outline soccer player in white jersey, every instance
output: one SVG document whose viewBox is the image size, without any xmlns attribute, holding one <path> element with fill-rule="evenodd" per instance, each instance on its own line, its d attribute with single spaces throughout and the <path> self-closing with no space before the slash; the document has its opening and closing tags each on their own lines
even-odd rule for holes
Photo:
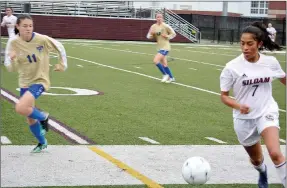
<svg viewBox="0 0 287 188">
<path fill-rule="evenodd" d="M 244 147 L 250 158 L 251 162 L 259 173 L 259 177 L 258 184 L 259 188 L 268 188 L 267 168 L 265 164 L 260 141 L 262 137 L 282 183 L 285 188 L 286 174 L 286 161 L 280 149 L 279 134 L 279 109 L 277 104 L 272 96 L 272 81 L 277 79 L 286 86 L 286 75 L 276 58 L 272 56 L 267 56 L 260 53 L 260 51 L 263 47 L 272 50 L 281 48 L 269 38 L 267 30 L 261 22 L 256 22 L 245 28 L 242 33 L 240 42 L 242 53 L 241 55 L 227 63 L 220 76 L 221 97 L 221 101 L 226 105 L 233 108 L 234 127 L 238 140 Z M 234 99 L 228 96 L 231 89 L 233 89 Z"/>
<path fill-rule="evenodd" d="M 62 44 L 55 40 L 45 35 L 43 35 L 33 32 L 33 19 L 28 15 L 20 15 L 17 20 L 16 27 L 19 32 L 15 37 L 8 40 L 5 53 L 5 60 L 4 64 L 9 71 L 17 71 L 19 74 L 20 98 L 15 107 L 16 112 L 21 115 L 27 117 L 28 124 L 32 133 L 38 141 L 38 145 L 31 151 L 35 153 L 40 152 L 47 147 L 47 141 L 44 134 L 48 131 L 48 120 L 49 114 L 41 111 L 35 108 L 35 101 L 40 97 L 43 92 L 48 90 L 50 86 L 49 69 L 49 53 L 52 51 L 56 52 L 59 56 L 58 64 L 55 65 L 54 71 L 62 71 L 66 70 L 67 66 L 66 52 Z"/>
<path fill-rule="evenodd" d="M 170 50 L 171 50 L 170 43 L 169 41 L 175 37 L 176 35 L 175 31 L 172 28 L 172 27 L 167 24 L 163 22 L 163 15 L 161 14 L 157 14 L 156 17 L 156 23 L 151 26 L 147 35 L 148 40 L 149 39 L 155 39 L 157 42 L 157 53 L 154 58 L 153 60 L 155 64 L 161 72 L 163 75 L 161 82 L 170 83 L 175 81 L 175 80 L 167 63 L 167 59 L 166 57 Z"/>
<path fill-rule="evenodd" d="M 273 28 L 271 23 L 269 23 L 268 26 L 267 31 L 269 34 L 269 36 L 274 43 L 276 39 L 276 34 L 277 32 L 274 27 Z"/>
<path fill-rule="evenodd" d="M 4 27 L 6 26 L 7 28 L 8 34 L 10 39 L 11 38 L 15 36 L 15 27 L 17 19 L 18 18 L 11 13 L 13 13 L 13 9 L 10 7 L 6 7 L 5 12 L 6 10 L 6 16 L 4 16 L 2 21 L 1 26 Z"/>
</svg>

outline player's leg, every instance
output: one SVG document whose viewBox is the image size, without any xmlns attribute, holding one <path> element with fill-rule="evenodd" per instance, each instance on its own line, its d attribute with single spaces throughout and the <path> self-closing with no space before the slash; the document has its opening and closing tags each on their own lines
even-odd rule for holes
<svg viewBox="0 0 287 188">
<path fill-rule="evenodd" d="M 175 81 L 175 80 L 169 67 L 168 66 L 167 57 L 166 59 L 167 52 L 166 55 L 163 57 L 162 62 L 164 68 L 166 73 L 169 75 L 169 79 L 165 82 L 168 83 Z"/>
<path fill-rule="evenodd" d="M 36 100 L 41 94 L 44 90 L 44 87 L 40 84 L 34 84 L 27 89 L 27 88 L 22 88 L 23 94 L 19 100 L 15 107 L 17 113 L 24 116 L 28 117 L 32 119 L 35 119 L 41 122 L 42 121 L 44 121 L 48 119 L 48 114 L 41 111 L 34 107 L 35 98 Z"/>
<path fill-rule="evenodd" d="M 34 119 L 28 118 L 27 117 L 27 121 L 30 126 L 29 125 L 30 130 L 35 137 L 38 141 L 38 143 L 36 147 L 32 150 L 33 153 L 37 153 L 42 151 L 43 149 L 47 148 L 47 141 L 45 137 L 46 131 L 46 130 L 42 128 L 42 126 L 39 121 Z"/>
<path fill-rule="evenodd" d="M 163 75 L 163 80 L 162 78 L 161 82 L 165 82 L 167 81 L 169 77 L 167 73 L 166 73 L 164 68 L 162 64 L 161 63 L 162 60 L 164 56 L 160 53 L 160 50 L 159 53 L 156 54 L 153 61 L 158 68 L 161 72 Z"/>
<path fill-rule="evenodd" d="M 39 144 L 31 151 L 34 152 L 39 152 L 43 149 L 47 147 L 47 142 L 45 138 L 46 129 L 45 131 L 42 126 L 38 120 L 27 117 L 27 122 L 29 126 L 30 130 L 35 137 L 38 141 Z M 21 100 L 23 95 L 24 95 L 29 92 L 29 88 L 21 88 L 20 93 L 21 98 L 19 99 Z M 31 107 L 34 107 L 35 105 L 35 99 L 33 100 L 31 100 Z M 19 110 L 19 106 L 16 105 L 16 110 Z M 22 105 L 22 103 L 19 104 Z"/>
<path fill-rule="evenodd" d="M 258 125 L 258 131 L 261 135 L 267 148 L 269 154 L 271 159 L 273 162 L 277 171 L 278 175 L 284 186 L 285 188 L 286 180 L 286 160 L 280 149 L 279 134 L 279 119 L 278 121 L 279 114 L 277 113 L 268 113 L 268 114 L 261 117 L 259 122 Z"/>
<path fill-rule="evenodd" d="M 261 188 L 267 188 L 268 186 L 267 172 L 267 168 L 264 162 L 264 158 L 262 150 L 260 143 L 260 136 L 258 132 L 257 133 L 257 128 L 255 122 L 255 120 L 234 119 L 234 128 L 237 136 L 240 143 L 245 149 L 249 156 L 251 164 L 253 165 L 255 169 L 259 172 L 258 187 Z"/>
</svg>

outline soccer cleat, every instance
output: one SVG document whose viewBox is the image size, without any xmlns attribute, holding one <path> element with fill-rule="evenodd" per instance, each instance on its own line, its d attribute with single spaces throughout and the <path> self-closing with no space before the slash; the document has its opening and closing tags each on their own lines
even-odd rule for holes
<svg viewBox="0 0 287 188">
<path fill-rule="evenodd" d="M 49 127 L 48 123 L 49 117 L 49 113 L 42 112 L 46 114 L 46 119 L 42 121 L 40 121 L 41 124 L 43 129 L 47 132 L 49 131 Z"/>
<path fill-rule="evenodd" d="M 267 170 L 267 166 L 265 166 L 265 170 L 266 168 L 265 172 L 259 172 L 259 173 L 258 188 L 268 188 L 268 181 Z"/>
<path fill-rule="evenodd" d="M 163 77 L 161 81 L 161 82 L 165 82 L 169 79 L 169 75 L 167 74 L 165 75 L 163 75 Z"/>
<path fill-rule="evenodd" d="M 175 82 L 175 78 L 170 78 L 165 82 L 168 83 Z"/>
<path fill-rule="evenodd" d="M 48 145 L 46 138 L 45 141 L 45 143 L 44 144 L 38 143 L 38 145 L 30 152 L 33 153 L 40 153 L 43 149 L 47 148 L 47 144 Z"/>
</svg>

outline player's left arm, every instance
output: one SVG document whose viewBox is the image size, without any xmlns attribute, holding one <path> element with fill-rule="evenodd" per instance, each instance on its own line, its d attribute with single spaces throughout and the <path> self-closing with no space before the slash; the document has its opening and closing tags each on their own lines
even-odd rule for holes
<svg viewBox="0 0 287 188">
<path fill-rule="evenodd" d="M 276 73 L 275 79 L 276 78 L 278 78 L 280 82 L 286 86 L 286 74 L 282 69 L 280 64 L 278 60 L 274 57 L 274 64 L 271 69 Z"/>
<path fill-rule="evenodd" d="M 65 71 L 67 68 L 68 67 L 67 62 L 66 51 L 63 45 L 58 41 L 50 37 L 46 36 L 45 35 L 46 41 L 46 46 L 48 47 L 48 51 L 50 52 L 53 51 L 57 52 L 57 53 L 59 57 L 59 63 L 55 65 L 54 71 Z"/>
<path fill-rule="evenodd" d="M 166 24 L 167 28 L 168 35 L 166 36 L 168 40 L 170 40 L 176 37 L 176 33 L 172 27 L 170 25 Z"/>
</svg>

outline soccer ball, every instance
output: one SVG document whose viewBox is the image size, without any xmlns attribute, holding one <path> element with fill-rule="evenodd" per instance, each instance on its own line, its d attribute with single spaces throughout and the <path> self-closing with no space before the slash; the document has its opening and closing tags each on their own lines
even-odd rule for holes
<svg viewBox="0 0 287 188">
<path fill-rule="evenodd" d="M 211 173 L 211 169 L 210 165 L 208 161 L 201 157 L 195 156 L 197 157 L 192 157 L 186 160 L 183 165 L 182 168 L 182 175 L 185 181 L 190 184 L 205 184 L 210 178 Z"/>
</svg>

